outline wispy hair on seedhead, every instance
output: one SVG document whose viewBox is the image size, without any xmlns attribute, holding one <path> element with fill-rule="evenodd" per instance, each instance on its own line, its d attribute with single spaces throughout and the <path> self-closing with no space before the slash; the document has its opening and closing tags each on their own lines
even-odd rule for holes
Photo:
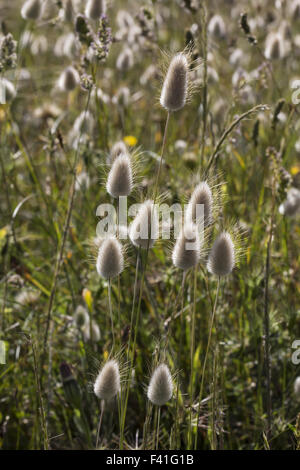
<svg viewBox="0 0 300 470">
<path fill-rule="evenodd" d="M 169 368 L 166 364 L 162 363 L 155 369 L 151 377 L 147 392 L 147 397 L 153 404 L 158 406 L 162 406 L 168 402 L 172 398 L 173 390 L 173 383 L 172 376 L 170 372 Z"/>
<path fill-rule="evenodd" d="M 100 276 L 106 279 L 110 279 L 116 277 L 122 272 L 124 268 L 124 264 L 123 249 L 121 244 L 115 236 L 110 236 L 104 239 L 99 248 L 96 266 L 97 271 Z"/>
<path fill-rule="evenodd" d="M 197 226 L 191 223 L 186 223 L 183 227 L 180 235 L 175 244 L 172 255 L 172 260 L 175 267 L 187 270 L 197 265 L 200 259 L 201 246 L 200 237 Z"/>
<path fill-rule="evenodd" d="M 120 392 L 121 388 L 120 376 L 119 365 L 115 359 L 111 359 L 104 364 L 97 377 L 94 384 L 94 392 L 97 397 L 102 400 L 110 401 Z"/>
<path fill-rule="evenodd" d="M 157 209 L 154 205 L 152 200 L 146 200 L 141 206 L 136 216 L 130 225 L 129 232 L 129 236 L 131 241 L 136 247 L 140 247 L 143 249 L 152 248 L 159 235 L 159 219 Z"/>
<path fill-rule="evenodd" d="M 106 186 L 107 191 L 112 197 L 117 198 L 121 196 L 127 196 L 131 193 L 133 186 L 133 174 L 131 160 L 130 156 L 127 152 L 125 153 L 120 153 L 115 159 L 112 164 L 110 171 L 108 175 Z"/>
<path fill-rule="evenodd" d="M 194 86 L 190 76 L 190 70 L 193 63 L 192 56 L 192 50 L 190 46 L 188 46 L 181 52 L 171 54 L 162 51 L 161 72 L 162 70 L 162 84 L 160 98 L 160 104 L 169 112 L 174 112 L 182 109 L 191 98 L 191 96 L 195 87 Z"/>
<path fill-rule="evenodd" d="M 24 19 L 31 20 L 35 20 L 39 19 L 42 15 L 43 9 L 42 0 L 26 0 L 23 5 L 21 9 L 21 15 Z"/>
</svg>

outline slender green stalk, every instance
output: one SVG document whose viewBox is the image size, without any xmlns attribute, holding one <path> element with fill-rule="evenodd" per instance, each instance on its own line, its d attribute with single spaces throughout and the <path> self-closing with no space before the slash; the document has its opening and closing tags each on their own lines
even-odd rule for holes
<svg viewBox="0 0 300 470">
<path fill-rule="evenodd" d="M 194 291 L 192 319 L 191 332 L 191 337 L 190 360 L 190 406 L 189 421 L 188 444 L 188 449 L 190 449 L 192 442 L 192 419 L 193 399 L 194 371 L 193 362 L 194 358 L 195 342 L 195 327 L 196 305 L 197 281 L 197 266 L 195 266 L 194 271 L 194 280 L 193 291 Z"/>
<path fill-rule="evenodd" d="M 104 410 L 105 406 L 105 401 L 103 400 L 101 400 L 101 410 L 98 425 L 97 430 L 96 445 L 96 449 L 98 449 L 99 444 L 99 440 L 101 428 L 103 417 Z"/>
<path fill-rule="evenodd" d="M 220 277 L 218 277 L 217 286 L 217 291 L 216 293 L 214 305 L 211 318 L 208 341 L 204 360 L 202 372 L 201 382 L 200 389 L 198 406 L 196 424 L 196 431 L 195 444 L 194 449 L 196 450 L 197 448 L 198 430 L 198 425 L 200 414 L 202 395 L 203 397 L 203 390 L 205 373 L 207 360 L 210 347 L 212 333 L 217 304 L 218 297 L 219 293 L 220 281 Z"/>
<path fill-rule="evenodd" d="M 155 450 L 158 450 L 159 437 L 160 423 L 161 408 L 159 405 L 158 410 L 157 422 L 156 431 L 155 448 Z"/>
<path fill-rule="evenodd" d="M 111 293 L 111 278 L 109 278 L 108 281 L 108 295 L 109 311 L 111 323 L 112 334 L 113 344 L 113 349 L 115 345 L 115 338 L 114 325 L 112 308 Z"/>
</svg>

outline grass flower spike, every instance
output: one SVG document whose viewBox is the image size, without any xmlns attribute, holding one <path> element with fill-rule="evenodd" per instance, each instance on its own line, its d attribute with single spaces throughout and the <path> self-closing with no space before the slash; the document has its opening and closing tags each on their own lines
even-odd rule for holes
<svg viewBox="0 0 300 470">
<path fill-rule="evenodd" d="M 215 275 L 220 276 L 225 276 L 231 273 L 235 265 L 235 250 L 233 242 L 231 237 L 229 233 L 224 230 L 217 238 L 214 243 L 209 255 L 207 267 L 209 272 Z"/>
<path fill-rule="evenodd" d="M 155 370 L 152 376 L 148 387 L 147 394 L 148 399 L 154 404 L 159 406 L 163 406 L 165 404 L 171 399 L 173 391 L 173 386 L 172 377 L 169 369 L 166 364 L 160 364 Z"/>
<path fill-rule="evenodd" d="M 97 271 L 100 276 L 106 279 L 110 279 L 115 277 L 119 275 L 123 270 L 124 266 L 124 261 L 122 247 L 120 243 L 117 239 L 113 237 L 109 237 L 103 241 L 99 248 L 97 261 L 96 264 Z"/>
<path fill-rule="evenodd" d="M 99 373 L 95 381 L 94 386 L 94 393 L 99 399 L 107 401 L 111 401 L 120 391 L 120 377 L 119 366 L 116 360 L 109 360 L 103 367 Z"/>
<path fill-rule="evenodd" d="M 177 111 L 184 107 L 187 98 L 188 92 L 188 74 L 189 66 L 187 56 L 183 53 L 177 53 L 172 59 L 169 66 L 163 85 L 161 93 L 160 102 L 161 106 L 165 108 L 168 112 L 172 112 Z"/>
</svg>

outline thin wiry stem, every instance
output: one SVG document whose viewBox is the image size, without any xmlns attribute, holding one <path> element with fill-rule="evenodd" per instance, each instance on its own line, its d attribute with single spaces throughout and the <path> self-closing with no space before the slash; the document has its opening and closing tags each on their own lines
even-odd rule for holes
<svg viewBox="0 0 300 470">
<path fill-rule="evenodd" d="M 115 338 L 114 325 L 112 308 L 111 293 L 111 278 L 109 278 L 108 281 L 108 294 L 109 312 L 110 316 L 112 333 L 113 343 L 113 349 L 115 345 Z"/>
<path fill-rule="evenodd" d="M 203 394 L 203 390 L 205 373 L 207 360 L 210 347 L 212 333 L 217 303 L 219 293 L 220 283 L 220 277 L 218 277 L 217 288 L 214 305 L 211 318 L 208 341 L 204 360 L 202 372 L 201 382 L 200 389 L 198 406 L 196 424 L 196 431 L 195 444 L 194 449 L 196 450 L 197 449 L 198 427 L 198 423 L 200 414 L 201 402 Z"/>
<path fill-rule="evenodd" d="M 220 150 L 223 144 L 226 139 L 236 127 L 239 123 L 250 115 L 261 110 L 263 110 L 268 109 L 268 105 L 261 104 L 252 108 L 241 115 L 234 120 L 230 125 L 223 133 L 221 137 L 217 143 L 211 156 L 208 162 L 206 169 L 206 175 L 208 175 L 208 173 L 212 165 L 217 159 L 219 155 Z"/>
<path fill-rule="evenodd" d="M 190 410 L 189 423 L 188 444 L 188 449 L 190 449 L 192 438 L 192 419 L 193 397 L 193 384 L 194 380 L 193 365 L 195 345 L 195 326 L 196 304 L 197 281 L 197 266 L 195 266 L 194 271 L 194 290 L 193 307 L 192 318 L 191 335 L 191 339 L 190 362 L 190 366 L 191 370 L 190 371 Z"/>
<path fill-rule="evenodd" d="M 98 449 L 99 444 L 99 440 L 101 428 L 103 416 L 105 406 L 105 402 L 103 399 L 101 402 L 101 410 L 98 425 L 97 431 L 96 444 L 96 449 Z"/>
<path fill-rule="evenodd" d="M 158 448 L 159 436 L 160 422 L 161 408 L 159 405 L 158 410 L 157 422 L 156 431 L 155 448 L 156 451 Z"/>
</svg>

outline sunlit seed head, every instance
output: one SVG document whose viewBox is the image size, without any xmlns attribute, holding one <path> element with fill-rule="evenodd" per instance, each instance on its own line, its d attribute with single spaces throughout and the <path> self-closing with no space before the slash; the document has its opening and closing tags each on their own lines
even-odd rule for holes
<svg viewBox="0 0 300 470">
<path fill-rule="evenodd" d="M 76 309 L 74 316 L 74 319 L 75 323 L 78 328 L 82 328 L 83 327 L 89 323 L 89 316 L 86 310 L 83 306 L 79 305 Z"/>
<path fill-rule="evenodd" d="M 117 59 L 116 64 L 116 68 L 121 71 L 126 71 L 130 69 L 133 66 L 134 62 L 134 58 L 132 50 L 128 47 L 127 47 L 122 50 Z"/>
<path fill-rule="evenodd" d="M 235 250 L 233 242 L 231 237 L 229 233 L 224 230 L 217 238 L 214 243 L 210 252 L 207 265 L 208 271 L 213 274 L 219 276 L 223 276 L 227 275 L 231 273 L 235 265 Z"/>
<path fill-rule="evenodd" d="M 75 18 L 75 12 L 72 0 L 65 0 L 64 5 L 63 3 L 63 8 L 60 13 L 60 17 L 65 21 L 71 23 L 73 23 Z"/>
<path fill-rule="evenodd" d="M 104 0 L 88 0 L 85 11 L 85 15 L 90 19 L 93 20 L 98 20 L 101 16 L 106 14 L 106 1 Z"/>
<path fill-rule="evenodd" d="M 160 102 L 161 106 L 165 108 L 169 112 L 180 110 L 185 104 L 187 99 L 188 89 L 188 72 L 189 66 L 187 56 L 183 53 L 177 53 L 172 59 L 169 66 L 163 85 L 161 93 Z"/>
<path fill-rule="evenodd" d="M 293 20 L 295 20 L 295 21 L 300 19 L 300 0 L 295 0 L 290 3 L 290 13 Z"/>
<path fill-rule="evenodd" d="M 17 95 L 16 90 L 14 84 L 10 81 L 4 78 L 2 78 L 1 82 L 3 97 L 4 99 L 7 103 L 12 101 L 16 96 Z"/>
<path fill-rule="evenodd" d="M 131 224 L 129 230 L 129 236 L 131 241 L 134 245 L 143 249 L 152 248 L 155 242 L 159 235 L 159 221 L 156 207 L 154 207 L 153 201 L 147 199 L 141 206 L 135 218 Z"/>
<path fill-rule="evenodd" d="M 197 265 L 200 259 L 200 247 L 201 247 L 199 234 L 196 225 L 191 223 L 187 223 L 183 228 L 175 244 L 172 254 L 172 259 L 174 266 L 184 270 L 187 270 Z"/>
<path fill-rule="evenodd" d="M 121 154 L 125 154 L 128 152 L 126 144 L 122 141 L 117 141 L 112 147 L 110 153 L 110 158 L 111 164 L 115 159 L 115 158 Z"/>
<path fill-rule="evenodd" d="M 295 379 L 294 386 L 294 393 L 297 398 L 300 399 L 300 376 L 299 376 Z"/>
<path fill-rule="evenodd" d="M 82 111 L 81 113 L 76 119 L 73 125 L 73 130 L 75 134 L 78 134 L 85 133 L 90 135 L 93 131 L 95 122 L 94 121 L 93 115 L 88 111 Z"/>
<path fill-rule="evenodd" d="M 73 66 L 68 66 L 62 73 L 59 79 L 59 88 L 64 91 L 73 91 L 80 82 L 80 78 L 79 75 L 77 71 Z"/>
<path fill-rule="evenodd" d="M 36 20 L 40 18 L 42 14 L 42 4 L 41 0 L 27 0 L 23 5 L 21 9 L 21 15 L 24 19 L 31 20 Z"/>
<path fill-rule="evenodd" d="M 217 39 L 223 39 L 226 35 L 226 29 L 225 24 L 223 18 L 219 15 L 214 15 L 211 19 L 208 25 L 208 32 Z"/>
<path fill-rule="evenodd" d="M 112 400 L 120 391 L 120 377 L 119 366 L 116 360 L 109 360 L 103 367 L 100 371 L 95 381 L 94 386 L 94 392 L 96 396 L 100 399 L 108 401 Z"/>
<path fill-rule="evenodd" d="M 300 213 L 300 190 L 296 188 L 292 187 L 293 188 L 290 188 L 287 194 L 286 200 L 279 206 L 279 210 L 280 214 L 290 217 L 292 217 L 299 213 Z"/>
<path fill-rule="evenodd" d="M 100 341 L 101 337 L 100 329 L 98 325 L 93 321 L 92 322 L 92 326 L 90 329 L 90 323 L 88 320 L 88 323 L 84 325 L 83 330 L 83 334 L 85 341 L 92 341 L 96 343 L 96 342 Z"/>
<path fill-rule="evenodd" d="M 108 176 L 106 185 L 107 191 L 112 197 L 116 198 L 120 196 L 127 196 L 131 193 L 133 185 L 132 167 L 131 162 L 130 156 L 126 153 L 122 153 L 113 161 L 111 169 Z"/>
<path fill-rule="evenodd" d="M 166 364 L 160 364 L 155 370 L 150 380 L 147 392 L 147 396 L 150 401 L 155 405 L 162 406 L 168 402 L 172 398 L 173 390 L 173 386 L 172 377 L 169 369 Z"/>
<path fill-rule="evenodd" d="M 117 276 L 123 271 L 124 267 L 124 261 L 122 245 L 120 243 L 115 237 L 111 237 L 104 239 L 99 248 L 96 266 L 97 271 L 100 276 L 106 279 L 113 278 Z"/>
<path fill-rule="evenodd" d="M 271 33 L 267 36 L 265 50 L 265 55 L 266 59 L 271 60 L 277 60 L 282 59 L 285 55 L 285 43 L 284 39 L 280 33 Z"/>
<path fill-rule="evenodd" d="M 203 221 L 203 226 L 206 227 L 210 224 L 212 220 L 213 202 L 213 196 L 212 191 L 209 185 L 206 181 L 203 181 L 198 184 L 193 192 L 188 205 L 187 210 L 187 220 L 194 223 L 198 223 Z"/>
</svg>

